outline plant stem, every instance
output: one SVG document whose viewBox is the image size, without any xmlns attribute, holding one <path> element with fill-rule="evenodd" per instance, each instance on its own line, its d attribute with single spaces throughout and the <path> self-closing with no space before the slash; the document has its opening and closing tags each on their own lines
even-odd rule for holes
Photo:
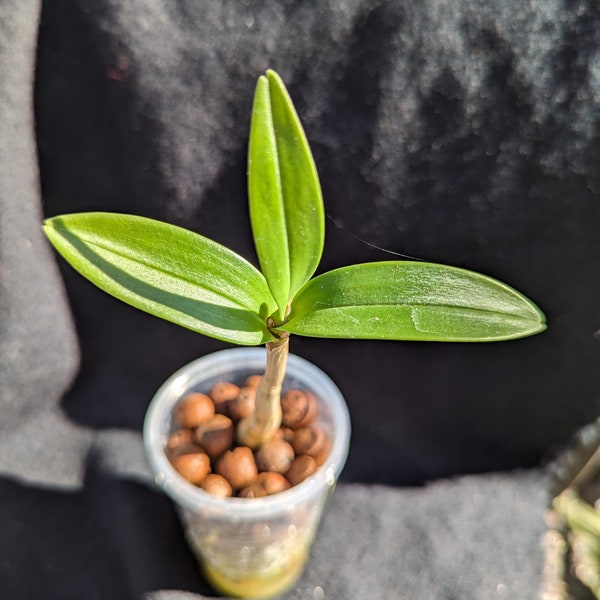
<svg viewBox="0 0 600 600">
<path fill-rule="evenodd" d="M 594 510 L 592 506 L 581 500 L 577 494 L 571 490 L 564 492 L 554 499 L 553 504 L 554 509 L 567 520 L 572 529 L 585 532 L 600 539 L 600 515 Z"/>
<path fill-rule="evenodd" d="M 282 414 L 281 409 L 281 389 L 286 370 L 289 347 L 289 335 L 282 335 L 278 340 L 266 344 L 267 354 L 267 360 L 265 372 L 257 389 L 255 410 L 253 414 L 239 423 L 237 429 L 237 437 L 239 442 L 252 448 L 258 448 L 276 432 L 281 425 Z"/>
<path fill-rule="evenodd" d="M 590 588 L 596 598 L 600 598 L 600 516 L 592 506 L 580 499 L 575 490 L 567 490 L 554 499 L 553 506 L 556 511 L 565 518 L 571 530 L 569 538 L 572 551 L 572 557 L 575 574 L 580 581 Z"/>
</svg>

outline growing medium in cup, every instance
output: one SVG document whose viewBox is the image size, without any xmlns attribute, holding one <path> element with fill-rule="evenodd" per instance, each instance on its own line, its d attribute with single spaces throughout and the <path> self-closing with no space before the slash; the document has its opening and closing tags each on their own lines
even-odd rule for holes
<svg viewBox="0 0 600 600">
<path fill-rule="evenodd" d="M 261 381 L 261 375 L 252 374 L 239 384 L 232 381 L 219 381 L 210 390 L 189 392 L 177 403 L 172 416 L 172 430 L 165 444 L 165 452 L 175 470 L 190 483 L 217 497 L 260 498 L 282 492 L 310 477 L 326 460 L 331 447 L 330 437 L 319 420 L 319 407 L 317 399 L 310 390 L 294 388 L 286 389 L 281 395 L 282 425 L 257 448 L 251 448 L 237 440 L 236 427 L 240 421 L 249 417 L 254 413 L 256 389 Z"/>
</svg>

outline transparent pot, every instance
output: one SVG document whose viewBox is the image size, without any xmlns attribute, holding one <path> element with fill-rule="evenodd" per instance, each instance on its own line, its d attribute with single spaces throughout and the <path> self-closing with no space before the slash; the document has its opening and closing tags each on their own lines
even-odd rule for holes
<svg viewBox="0 0 600 600">
<path fill-rule="evenodd" d="M 171 376 L 160 388 L 150 404 L 144 426 L 144 442 L 157 485 L 173 499 L 178 507 L 190 546 L 198 558 L 208 580 L 219 591 L 229 595 L 250 598 L 266 598 L 280 594 L 292 587 L 301 574 L 326 502 L 335 485 L 346 459 L 350 434 L 349 416 L 342 394 L 328 376 L 307 361 L 290 353 L 284 387 L 310 390 L 319 402 L 318 423 L 331 439 L 331 450 L 327 459 L 313 476 L 284 492 L 262 498 L 249 499 L 237 498 L 219 499 L 184 480 L 172 467 L 164 452 L 165 443 L 173 428 L 172 420 L 173 408 L 190 391 L 208 392 L 218 381 L 232 381 L 239 384 L 252 374 L 262 373 L 266 362 L 266 351 L 262 348 L 236 348 L 215 353 L 191 362 Z"/>
</svg>

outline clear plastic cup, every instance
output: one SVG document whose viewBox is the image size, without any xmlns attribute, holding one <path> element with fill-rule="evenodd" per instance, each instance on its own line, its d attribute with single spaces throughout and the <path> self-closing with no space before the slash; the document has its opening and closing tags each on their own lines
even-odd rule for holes
<svg viewBox="0 0 600 600">
<path fill-rule="evenodd" d="M 157 484 L 178 506 L 189 543 L 199 560 L 207 579 L 219 591 L 229 595 L 247 598 L 266 598 L 280 594 L 293 586 L 302 572 L 326 502 L 333 489 L 347 457 L 350 434 L 350 419 L 342 394 L 328 376 L 307 361 L 290 353 L 284 387 L 310 390 L 319 402 L 318 423 L 331 439 L 331 450 L 328 458 L 313 476 L 286 491 L 268 497 L 249 499 L 237 498 L 219 499 L 184 480 L 172 467 L 164 452 L 166 440 L 173 429 L 172 415 L 175 405 L 190 391 L 208 392 L 214 384 L 220 381 L 242 382 L 251 374 L 262 373 L 266 362 L 266 350 L 262 348 L 236 348 L 215 353 L 191 362 L 168 379 L 156 393 L 149 407 L 144 426 L 144 441 Z"/>
</svg>

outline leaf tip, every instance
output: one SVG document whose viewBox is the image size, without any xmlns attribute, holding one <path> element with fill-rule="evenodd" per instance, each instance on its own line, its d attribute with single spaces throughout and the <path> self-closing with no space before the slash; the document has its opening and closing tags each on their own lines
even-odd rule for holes
<svg viewBox="0 0 600 600">
<path fill-rule="evenodd" d="M 266 77 L 269 81 L 270 82 L 282 82 L 281 78 L 275 70 L 271 69 L 267 69 L 264 76 L 262 77 Z"/>
<path fill-rule="evenodd" d="M 544 313 L 537 305 L 537 304 L 525 297 L 525 299 L 532 314 L 531 320 L 536 323 L 537 327 L 533 331 L 532 335 L 545 331 L 548 328 L 546 315 Z"/>
<path fill-rule="evenodd" d="M 268 79 L 266 75 L 262 75 L 262 74 L 258 77 L 257 82 L 257 86 L 264 86 L 265 84 L 268 85 Z"/>
<path fill-rule="evenodd" d="M 280 94 L 284 96 L 289 104 L 293 107 L 293 104 L 289 95 L 289 93 L 282 79 L 278 73 L 272 69 L 268 69 L 265 74 L 268 82 L 269 88 L 271 91 L 277 89 Z"/>
</svg>

